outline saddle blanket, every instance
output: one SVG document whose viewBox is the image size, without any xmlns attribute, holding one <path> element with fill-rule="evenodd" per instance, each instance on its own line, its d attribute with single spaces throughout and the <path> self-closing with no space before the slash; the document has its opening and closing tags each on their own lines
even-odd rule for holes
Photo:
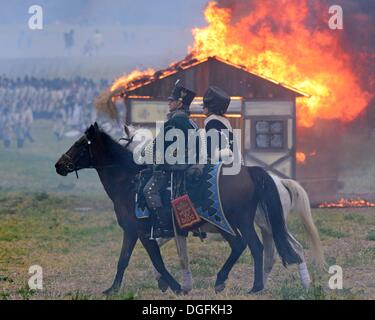
<svg viewBox="0 0 375 320">
<path fill-rule="evenodd" d="M 198 181 L 187 183 L 187 192 L 200 218 L 229 233 L 229 234 L 236 235 L 226 218 L 221 203 L 219 183 L 222 162 L 215 164 L 209 164 L 205 165 L 202 176 Z M 136 215 L 138 219 L 149 218 L 151 214 L 147 207 L 143 203 L 143 205 L 136 199 Z"/>
</svg>

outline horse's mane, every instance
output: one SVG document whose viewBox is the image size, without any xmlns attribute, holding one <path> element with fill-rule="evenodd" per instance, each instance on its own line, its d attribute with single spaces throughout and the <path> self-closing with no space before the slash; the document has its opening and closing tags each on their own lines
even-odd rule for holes
<svg viewBox="0 0 375 320">
<path fill-rule="evenodd" d="M 105 145 L 106 151 L 110 157 L 112 162 L 116 165 L 120 166 L 125 167 L 131 172 L 135 173 L 141 170 L 143 166 L 136 164 L 133 159 L 133 155 L 132 151 L 126 148 L 113 139 L 111 136 L 104 131 L 100 129 L 99 131 L 100 135 L 103 145 Z"/>
</svg>

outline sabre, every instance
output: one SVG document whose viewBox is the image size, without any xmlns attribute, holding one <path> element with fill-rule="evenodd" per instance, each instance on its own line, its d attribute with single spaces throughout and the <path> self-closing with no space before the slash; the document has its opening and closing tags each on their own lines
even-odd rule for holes
<svg viewBox="0 0 375 320">
<path fill-rule="evenodd" d="M 174 209 L 172 205 L 171 207 L 171 214 L 173 226 L 174 233 L 175 235 L 174 240 L 175 238 L 176 247 L 178 255 L 181 256 L 181 245 L 177 234 L 177 230 L 174 217 L 174 213 L 173 211 Z M 172 204 L 173 196 L 173 171 L 171 171 L 171 196 L 170 198 Z"/>
</svg>

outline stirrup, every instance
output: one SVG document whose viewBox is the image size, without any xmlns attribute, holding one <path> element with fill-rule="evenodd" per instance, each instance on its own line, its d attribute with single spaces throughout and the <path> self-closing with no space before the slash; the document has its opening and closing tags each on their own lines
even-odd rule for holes
<svg viewBox="0 0 375 320">
<path fill-rule="evenodd" d="M 170 230 L 158 228 L 155 230 L 153 230 L 152 237 L 150 240 L 154 240 L 158 238 L 173 238 L 175 236 L 173 230 Z"/>
</svg>

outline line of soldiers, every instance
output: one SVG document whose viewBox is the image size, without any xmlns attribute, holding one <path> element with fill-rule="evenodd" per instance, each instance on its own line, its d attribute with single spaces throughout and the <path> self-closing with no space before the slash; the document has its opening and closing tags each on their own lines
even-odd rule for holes
<svg viewBox="0 0 375 320">
<path fill-rule="evenodd" d="M 93 101 L 95 96 L 99 94 L 103 88 L 109 86 L 106 81 L 95 82 L 89 79 L 78 77 L 69 80 L 61 78 L 48 79 L 31 77 L 26 76 L 23 78 L 12 79 L 4 76 L 0 76 L 0 137 L 3 141 L 5 146 L 9 147 L 13 139 L 16 138 L 18 147 L 22 147 L 25 139 L 33 140 L 30 129 L 34 117 L 40 118 L 51 119 L 55 122 L 53 131 L 57 139 L 61 139 L 66 130 L 75 130 L 82 131 L 90 123 L 96 120 L 96 115 L 92 106 Z"/>
<path fill-rule="evenodd" d="M 3 142 L 5 148 L 9 148 L 13 139 L 16 138 L 16 143 L 18 148 L 22 148 L 26 139 L 27 139 L 31 142 L 34 142 L 31 132 L 31 127 L 34 119 L 33 114 L 31 107 L 18 104 L 15 111 L 11 112 L 10 108 L 5 108 L 0 111 L 0 138 Z"/>
<path fill-rule="evenodd" d="M 230 97 L 221 89 L 215 86 L 210 86 L 206 92 L 203 99 L 203 110 L 207 117 L 205 120 L 205 128 L 206 132 L 210 130 L 217 132 L 218 138 L 214 140 L 221 142 L 211 149 L 211 141 L 207 136 L 207 155 L 210 160 L 215 156 L 211 154 L 211 150 L 214 150 L 220 154 L 233 152 L 233 130 L 229 121 L 224 115 L 226 112 L 230 103 Z M 187 170 L 187 161 L 185 165 L 153 164 L 153 174 L 143 190 L 148 207 L 154 211 L 159 219 L 159 226 L 153 230 L 153 237 L 157 238 L 162 237 L 166 238 L 173 237 L 173 227 L 169 208 L 163 205 L 161 196 L 161 192 L 166 186 L 171 171 Z M 161 151 L 165 154 L 168 148 L 174 141 L 167 141 L 165 137 L 170 129 L 179 129 L 184 133 L 185 141 L 185 146 L 188 146 L 188 129 L 198 129 L 197 124 L 189 118 L 189 111 L 190 105 L 196 94 L 192 91 L 183 87 L 178 80 L 169 98 L 169 112 L 167 116 L 168 120 L 164 123 L 164 127 L 160 134 L 164 134 L 164 149 Z M 185 159 L 187 160 L 189 149 L 185 149 Z M 157 154 L 156 143 L 154 143 L 154 154 Z M 221 143 L 222 139 L 225 139 L 227 143 Z"/>
</svg>

